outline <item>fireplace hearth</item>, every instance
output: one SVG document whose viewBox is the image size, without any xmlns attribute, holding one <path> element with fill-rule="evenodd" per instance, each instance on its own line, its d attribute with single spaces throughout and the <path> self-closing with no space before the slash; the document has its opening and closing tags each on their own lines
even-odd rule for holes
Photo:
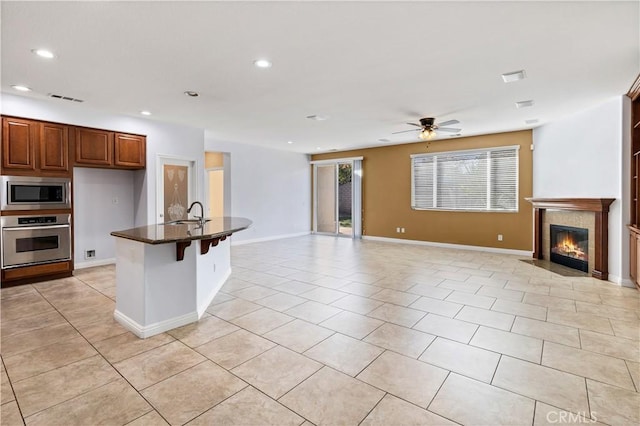
<svg viewBox="0 0 640 426">
<path fill-rule="evenodd" d="M 588 273 L 588 229 L 557 225 L 550 225 L 550 261 Z"/>
</svg>

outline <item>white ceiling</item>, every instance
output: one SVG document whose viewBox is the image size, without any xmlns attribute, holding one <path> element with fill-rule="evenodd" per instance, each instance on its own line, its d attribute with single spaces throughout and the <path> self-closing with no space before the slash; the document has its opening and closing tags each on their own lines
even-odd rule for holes
<svg viewBox="0 0 640 426">
<path fill-rule="evenodd" d="M 418 141 L 416 133 L 390 134 L 411 128 L 403 123 L 434 115 L 439 122 L 458 118 L 464 136 L 532 128 L 524 120 L 537 118 L 542 125 L 626 93 L 640 69 L 640 14 L 638 0 L 626 2 L 396 2 L 1 2 L 1 91 L 16 94 L 10 85 L 25 84 L 34 90 L 24 96 L 44 98 L 49 92 L 85 100 L 78 108 L 92 107 L 110 112 L 139 116 L 141 110 L 151 110 L 154 119 L 205 128 L 209 139 L 254 144 L 307 153 L 378 145 L 383 137 L 394 143 Z M 527 79 L 509 84 L 502 83 L 501 73 L 526 69 Z M 57 58 L 47 61 L 30 52 L 42 46 L 56 52 Z M 264 70 L 253 67 L 256 58 L 269 58 L 274 67 Z M 535 106 L 516 110 L 514 102 L 533 99 Z M 315 114 L 331 117 L 326 121 L 313 121 L 304 117 Z M 187 89 L 201 93 L 195 100 L 182 94 Z"/>
</svg>

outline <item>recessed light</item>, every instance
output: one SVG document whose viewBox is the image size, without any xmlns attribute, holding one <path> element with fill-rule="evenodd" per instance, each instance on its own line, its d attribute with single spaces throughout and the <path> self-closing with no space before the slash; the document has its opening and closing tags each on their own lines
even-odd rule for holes
<svg viewBox="0 0 640 426">
<path fill-rule="evenodd" d="M 187 96 L 192 97 L 198 97 L 199 95 L 199 93 L 194 91 L 186 91 L 183 93 Z"/>
<path fill-rule="evenodd" d="M 23 85 L 12 85 L 11 87 L 17 91 L 28 92 L 32 90 L 28 87 Z"/>
<path fill-rule="evenodd" d="M 323 148 L 319 147 L 316 147 L 316 150 L 320 150 Z"/>
<path fill-rule="evenodd" d="M 524 70 L 518 70 L 520 71 L 516 71 L 502 74 L 501 76 L 504 82 L 506 83 L 518 81 L 523 79 L 527 77 Z"/>
<path fill-rule="evenodd" d="M 254 61 L 254 65 L 259 68 L 269 68 L 273 65 L 272 64 L 269 60 L 263 59 L 259 59 Z"/>
<path fill-rule="evenodd" d="M 518 109 L 528 107 L 530 107 L 534 105 L 534 101 L 532 100 L 528 100 L 524 101 L 520 101 L 515 103 L 515 104 Z"/>
<path fill-rule="evenodd" d="M 385 138 L 378 139 L 379 142 L 385 143 L 390 142 L 390 140 Z"/>
<path fill-rule="evenodd" d="M 49 59 L 53 59 L 55 56 L 56 55 L 52 52 L 48 50 L 44 49 L 32 49 L 31 52 L 43 58 Z"/>
<path fill-rule="evenodd" d="M 310 115 L 305 117 L 308 119 L 309 119 L 317 121 L 325 121 L 329 119 L 329 117 L 328 116 L 318 115 Z"/>
<path fill-rule="evenodd" d="M 153 115 L 152 114 L 150 111 L 144 110 L 139 112 L 141 113 L 139 114 L 147 116 Z"/>
<path fill-rule="evenodd" d="M 535 124 L 539 122 L 539 120 L 537 119 L 529 119 L 524 121 L 526 122 L 524 123 L 529 124 Z"/>
<path fill-rule="evenodd" d="M 287 144 L 293 144 L 293 141 L 287 141 Z"/>
</svg>

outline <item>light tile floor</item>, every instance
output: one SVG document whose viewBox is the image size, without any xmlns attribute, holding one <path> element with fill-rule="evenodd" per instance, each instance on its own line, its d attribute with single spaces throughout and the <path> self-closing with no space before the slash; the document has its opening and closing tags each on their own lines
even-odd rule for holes
<svg viewBox="0 0 640 426">
<path fill-rule="evenodd" d="M 314 236 L 232 247 L 233 274 L 199 322 L 142 341 L 114 322 L 115 266 L 79 270 L 70 278 L 1 290 L 1 425 L 88 425 L 237 424 L 246 425 L 356 424 L 371 425 L 439 424 L 532 425 L 582 422 L 630 426 L 640 423 L 640 300 L 638 291 L 589 278 L 563 277 L 521 261 L 515 256 Z"/>
</svg>

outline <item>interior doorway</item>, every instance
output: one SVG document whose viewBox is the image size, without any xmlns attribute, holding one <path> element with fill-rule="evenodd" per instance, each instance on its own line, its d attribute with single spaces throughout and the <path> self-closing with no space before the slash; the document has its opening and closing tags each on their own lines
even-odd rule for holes
<svg viewBox="0 0 640 426">
<path fill-rule="evenodd" d="M 207 217 L 219 217 L 224 216 L 224 170 L 222 169 L 217 169 L 207 170 L 209 190 L 208 199 L 209 199 L 208 206 L 208 212 Z"/>
<path fill-rule="evenodd" d="M 229 181 L 230 175 L 229 170 L 229 154 L 221 152 L 205 152 L 206 190 L 206 217 L 217 217 L 230 216 L 230 185 Z"/>
<path fill-rule="evenodd" d="M 313 173 L 314 184 L 313 227 L 314 233 L 343 236 L 353 238 L 361 236 L 361 180 L 362 158 L 349 158 L 344 159 L 316 161 L 312 162 L 314 168 Z"/>
</svg>

